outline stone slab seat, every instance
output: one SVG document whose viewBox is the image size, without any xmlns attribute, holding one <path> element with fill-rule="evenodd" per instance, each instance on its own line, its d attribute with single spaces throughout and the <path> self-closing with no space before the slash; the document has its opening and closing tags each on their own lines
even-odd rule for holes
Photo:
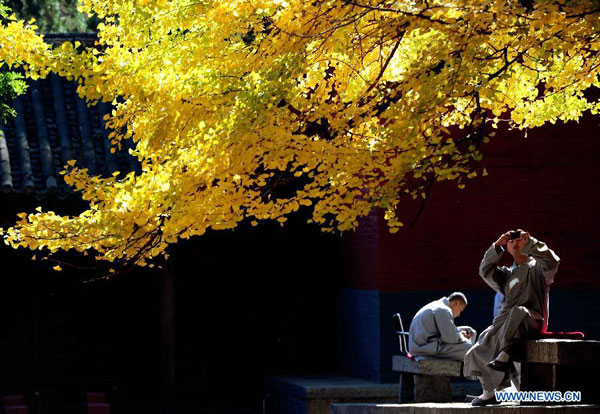
<svg viewBox="0 0 600 414">
<path fill-rule="evenodd" d="M 586 340 L 551 339 L 540 339 L 532 341 L 528 341 L 525 345 L 525 351 L 521 369 L 521 391 L 581 391 L 583 403 L 600 403 L 600 396 L 595 379 L 600 373 L 600 341 Z"/>
<path fill-rule="evenodd" d="M 408 402 L 451 402 L 452 398 L 450 377 L 460 377 L 462 372 L 462 363 L 457 361 L 452 361 L 436 359 L 424 359 L 416 360 L 408 356 L 400 355 L 393 356 L 392 365 L 393 371 L 400 372 L 399 389 L 399 401 L 403 403 Z"/>
<path fill-rule="evenodd" d="M 462 362 L 436 359 L 425 359 L 417 360 L 401 355 L 395 355 L 393 358 L 393 371 L 424 375 L 449 376 L 461 376 L 462 368 Z"/>
<path fill-rule="evenodd" d="M 527 341 L 526 346 L 525 363 L 540 363 L 564 365 L 577 365 L 600 364 L 600 341 L 588 340 L 548 339 L 540 339 L 533 341 Z"/>
</svg>

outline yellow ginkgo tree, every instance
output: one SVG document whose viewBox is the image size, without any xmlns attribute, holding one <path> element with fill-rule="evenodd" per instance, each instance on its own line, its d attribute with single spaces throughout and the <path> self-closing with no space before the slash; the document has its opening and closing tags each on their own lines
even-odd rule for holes
<svg viewBox="0 0 600 414">
<path fill-rule="evenodd" d="M 79 81 L 78 93 L 90 102 L 112 102 L 114 109 L 107 119 L 113 146 L 118 147 L 131 138 L 143 171 L 122 176 L 94 177 L 71 161 L 63 176 L 90 204 L 79 216 L 66 217 L 50 212 L 23 213 L 14 227 L 3 230 L 7 244 L 34 249 L 91 251 L 99 260 L 145 265 L 166 252 L 167 245 L 211 230 L 232 229 L 245 220 L 255 225 L 262 220 L 284 221 L 300 208 L 311 209 L 311 220 L 327 231 L 352 229 L 374 208 L 384 208 L 391 232 L 402 226 L 395 212 L 403 197 L 422 197 L 431 181 L 454 180 L 460 187 L 479 172 L 480 147 L 500 120 L 523 130 L 550 122 L 576 120 L 587 110 L 598 112 L 598 101 L 590 101 L 583 91 L 600 85 L 600 6 L 597 1 L 426 0 L 420 1 L 354 0 L 303 1 L 299 0 L 80 0 L 80 11 L 102 19 L 95 47 L 66 43 L 52 49 L 24 22 L 12 21 L 0 28 L 0 60 L 23 66 L 28 76 L 43 76 L 51 72 Z"/>
</svg>

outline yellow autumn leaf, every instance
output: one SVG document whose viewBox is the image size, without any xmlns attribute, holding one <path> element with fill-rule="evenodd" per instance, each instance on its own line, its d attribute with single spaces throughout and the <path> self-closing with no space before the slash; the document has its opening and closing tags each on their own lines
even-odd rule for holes
<svg viewBox="0 0 600 414">
<path fill-rule="evenodd" d="M 383 208 L 390 231 L 395 232 L 402 226 L 397 215 L 404 196 L 425 197 L 429 181 L 453 181 L 461 188 L 476 175 L 483 155 L 479 145 L 499 136 L 473 134 L 500 126 L 525 131 L 545 124 L 578 120 L 585 111 L 599 112 L 600 102 L 585 91 L 599 85 L 600 45 L 596 23 L 600 14 L 595 1 L 561 2 L 536 2 L 532 11 L 526 11 L 515 2 L 464 1 L 450 0 L 428 7 L 426 2 L 394 2 L 397 12 L 348 6 L 345 2 L 310 2 L 295 0 L 196 2 L 185 0 L 132 2 L 111 0 L 85 0 L 77 8 L 102 20 L 96 45 L 65 43 L 53 48 L 30 26 L 12 16 L 0 26 L 0 61 L 10 67 L 18 65 L 29 79 L 45 78 L 50 72 L 79 83 L 77 94 L 90 105 L 99 101 L 111 103 L 111 112 L 104 117 L 112 154 L 127 149 L 141 171 L 96 178 L 69 159 L 63 181 L 78 191 L 89 207 L 76 216 L 63 216 L 38 209 L 32 214 L 20 214 L 18 223 L 4 232 L 5 242 L 16 248 L 94 251 L 98 260 L 146 265 L 179 240 L 200 236 L 212 230 L 230 230 L 249 218 L 253 227 L 262 219 L 284 224 L 302 205 L 313 214 L 308 220 L 327 232 L 352 230 L 375 207 Z M 271 29 L 265 31 L 265 15 L 269 20 Z"/>
</svg>

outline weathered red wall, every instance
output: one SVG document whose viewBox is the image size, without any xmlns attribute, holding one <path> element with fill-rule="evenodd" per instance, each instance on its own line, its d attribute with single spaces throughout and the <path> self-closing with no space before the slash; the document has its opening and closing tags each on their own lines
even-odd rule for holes
<svg viewBox="0 0 600 414">
<path fill-rule="evenodd" d="M 477 274 L 478 265 L 485 250 L 502 232 L 520 227 L 547 243 L 563 259 L 555 281 L 555 287 L 570 288 L 600 288 L 600 220 L 599 216 L 600 185 L 600 117 L 587 116 L 579 123 L 558 124 L 530 130 L 526 139 L 522 131 L 504 131 L 485 145 L 483 163 L 490 175 L 471 180 L 464 190 L 458 189 L 456 183 L 435 183 L 422 213 L 413 227 L 409 227 L 420 204 L 407 199 L 399 214 L 406 226 L 395 234 L 390 234 L 381 213 L 373 214 L 364 220 L 358 231 L 346 237 L 348 257 L 347 287 L 385 291 L 430 290 L 451 290 L 486 287 Z"/>
</svg>

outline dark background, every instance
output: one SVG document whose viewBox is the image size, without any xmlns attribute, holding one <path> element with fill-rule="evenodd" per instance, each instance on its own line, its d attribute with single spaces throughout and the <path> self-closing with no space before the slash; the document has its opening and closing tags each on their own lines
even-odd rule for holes
<svg viewBox="0 0 600 414">
<path fill-rule="evenodd" d="M 262 223 L 256 228 L 244 223 L 234 231 L 213 232 L 173 246 L 166 271 L 146 269 L 100 281 L 84 282 L 91 275 L 84 271 L 51 271 L 52 263 L 31 260 L 31 252 L 0 246 L 2 273 L 0 281 L 0 391 L 24 394 L 33 412 L 80 412 L 85 391 L 106 391 L 114 412 L 160 412 L 174 389 L 179 412 L 261 412 L 265 378 L 273 374 L 342 373 L 379 382 L 396 381 L 389 362 L 397 346 L 390 314 L 401 311 L 406 325 L 421 305 L 457 290 L 465 291 L 471 304 L 457 322 L 474 326 L 480 333 L 491 321 L 493 294 L 476 273 L 484 251 L 504 231 L 521 226 L 553 248 L 562 260 L 551 294 L 550 330 L 583 330 L 588 339 L 600 339 L 599 265 L 600 223 L 597 219 L 600 169 L 597 117 L 586 116 L 578 123 L 560 124 L 530 131 L 526 140 L 520 131 L 504 131 L 484 148 L 487 177 L 477 177 L 462 191 L 453 183 L 436 183 L 415 225 L 409 225 L 422 205 L 407 199 L 400 213 L 407 226 L 392 236 L 378 211 L 363 219 L 358 231 L 341 235 L 324 234 L 315 226 L 305 224 L 306 211 L 294 216 L 284 228 L 275 223 Z M 50 196 L 39 201 L 21 194 L 3 194 L 0 215 L 7 226 L 20 211 L 33 211 L 38 204 L 62 214 L 76 214 L 83 206 L 73 195 L 61 200 Z M 176 381 L 170 382 L 169 360 L 173 362 Z M 173 282 L 173 297 L 168 296 L 166 279 Z M 172 324 L 166 324 L 172 311 Z"/>
<path fill-rule="evenodd" d="M 337 370 L 336 293 L 343 267 L 340 236 L 323 235 L 317 227 L 301 224 L 306 220 L 298 215 L 284 227 L 272 222 L 255 227 L 243 225 L 234 231 L 212 232 L 203 237 L 173 246 L 168 268 L 173 278 L 176 393 L 181 412 L 223 410 L 227 412 L 258 411 L 262 406 L 264 377 L 270 374 L 332 372 Z M 164 341 L 167 334 L 163 324 L 164 272 L 160 270 L 139 270 L 105 280 L 87 281 L 86 272 L 66 269 L 62 272 L 53 272 L 48 261 L 31 261 L 32 252 L 1 245 L 0 252 L 3 269 L 0 285 L 0 391 L 5 394 L 24 394 L 32 412 L 80 412 L 85 391 L 105 391 L 114 412 L 159 412 L 163 406 L 169 389 Z M 30 210 L 38 203 L 16 195 L 4 206 L 4 218 L 29 204 Z M 42 204 L 54 205 L 55 211 L 76 211 L 77 202 L 44 200 Z"/>
<path fill-rule="evenodd" d="M 261 412 L 265 377 L 275 374 L 343 373 L 377 382 L 397 381 L 390 368 L 395 342 L 391 313 L 402 312 L 406 324 L 423 304 L 459 289 L 466 293 L 471 303 L 458 322 L 481 330 L 491 322 L 493 294 L 476 273 L 484 251 L 503 232 L 521 226 L 553 248 L 562 260 L 551 294 L 550 330 L 583 330 L 588 339 L 600 339 L 600 277 L 600 223 L 598 219 L 600 163 L 599 117 L 586 116 L 579 122 L 551 125 L 528 132 L 503 130 L 485 146 L 483 163 L 490 175 L 472 180 L 463 191 L 453 182 L 435 183 L 425 204 L 403 199 L 400 214 L 406 226 L 394 235 L 389 233 L 380 211 L 363 219 L 357 232 L 330 236 L 305 223 L 305 212 L 295 215 L 284 228 L 275 223 L 262 223 L 256 228 L 243 224 L 234 231 L 215 232 L 172 246 L 167 269 L 138 270 L 106 280 L 87 282 L 94 272 L 66 270 L 59 273 L 50 270 L 54 263 L 31 261 L 32 252 L 0 246 L 0 393 L 24 394 L 32 413 L 81 413 L 84 391 L 105 391 L 115 413 L 159 413 L 174 394 L 180 412 Z M 63 165 L 58 137 L 57 104 L 49 80 L 37 83 L 42 111 L 36 111 L 32 89 L 22 99 L 35 191 L 31 196 L 21 195 L 25 173 L 15 142 L 16 130 L 13 120 L 3 127 L 10 157 L 10 171 L 2 170 L 2 178 L 12 177 L 13 193 L 0 195 L 0 219 L 5 227 L 15 222 L 18 211 L 32 212 L 38 205 L 61 214 L 77 214 L 84 206 L 66 191 L 51 196 L 42 176 L 39 124 L 45 123 L 55 169 Z M 86 108 L 91 125 L 86 138 L 82 124 L 83 105 L 75 98 L 73 85 L 62 82 L 69 135 L 75 156 L 85 163 L 94 161 L 99 170 L 110 174 L 99 108 Z M 119 169 L 136 166 L 121 156 Z M 82 151 L 86 144 L 94 144 L 91 152 Z M 410 225 L 420 209 L 418 220 Z"/>
</svg>

